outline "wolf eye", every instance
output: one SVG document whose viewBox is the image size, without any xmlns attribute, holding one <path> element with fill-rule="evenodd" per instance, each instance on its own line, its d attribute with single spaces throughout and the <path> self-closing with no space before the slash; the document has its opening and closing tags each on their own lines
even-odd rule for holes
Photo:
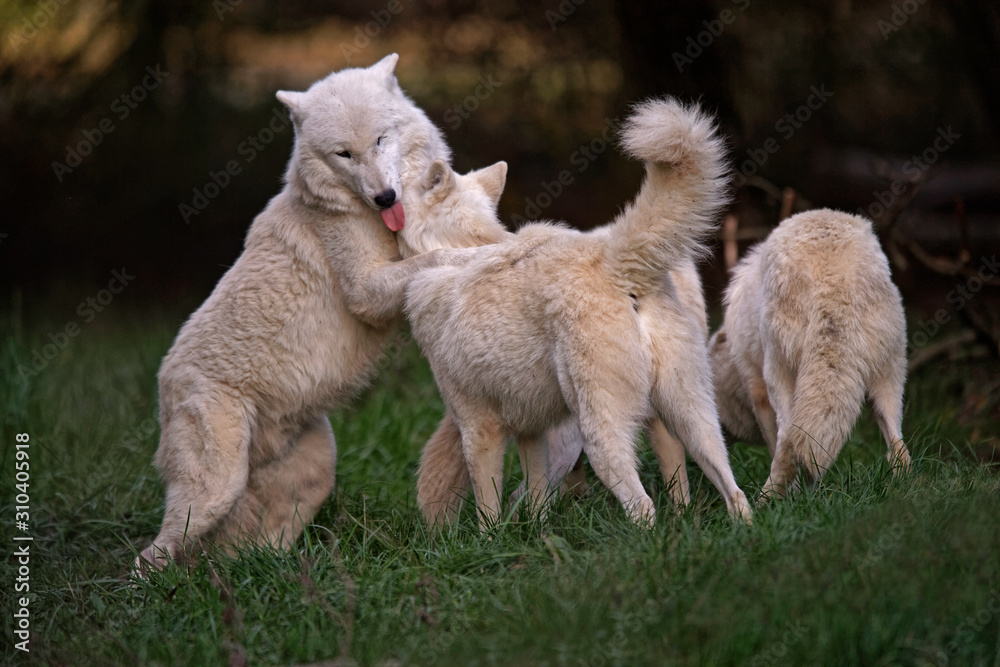
<svg viewBox="0 0 1000 667">
<path fill-rule="evenodd" d="M 337 156 L 347 159 L 349 159 L 352 157 L 350 151 L 345 151 L 347 150 L 336 153 Z"/>
<path fill-rule="evenodd" d="M 384 137 L 382 137 L 380 136 L 377 140 L 377 145 L 380 146 Z"/>
</svg>

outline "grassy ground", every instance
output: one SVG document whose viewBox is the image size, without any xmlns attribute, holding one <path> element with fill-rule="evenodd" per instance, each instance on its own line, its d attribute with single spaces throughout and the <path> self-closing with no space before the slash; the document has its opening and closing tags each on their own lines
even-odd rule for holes
<svg viewBox="0 0 1000 667">
<path fill-rule="evenodd" d="M 180 317 L 117 318 L 110 312 L 85 325 L 35 376 L 19 373 L 65 324 L 58 318 L 26 324 L 9 315 L 0 324 L 0 393 L 5 416 L 0 431 L 0 505 L 7 544 L 17 534 L 30 536 L 30 655 L 14 650 L 15 559 L 3 560 L 3 657 L 6 662 L 78 665 L 300 664 L 338 660 L 337 664 L 756 665 L 998 665 L 1000 649 L 1000 481 L 995 470 L 971 462 L 969 440 L 996 429 L 996 396 L 970 397 L 968 377 L 1000 375 L 996 362 L 960 361 L 925 368 L 910 380 L 904 429 L 916 459 L 913 474 L 899 481 L 888 476 L 880 435 L 866 412 L 836 466 L 818 488 L 756 512 L 752 528 L 732 524 L 717 493 L 692 464 L 693 507 L 675 518 L 650 452 L 642 453 L 644 483 L 657 500 L 661 518 L 651 531 L 633 528 L 613 498 L 599 485 L 584 500 L 559 500 L 546 525 L 531 521 L 503 525 L 488 539 L 479 536 L 470 510 L 456 528 L 435 536 L 422 525 L 414 502 L 414 472 L 420 447 L 443 410 L 429 371 L 412 345 L 388 355 L 388 368 L 356 403 L 331 415 L 339 444 L 337 489 L 294 554 L 248 551 L 238 561 L 210 553 L 190 569 L 171 568 L 144 584 L 126 580 L 127 566 L 158 530 L 164 493 L 150 461 L 157 442 L 155 373 L 180 323 Z M 17 432 L 30 434 L 30 526 L 24 533 L 14 527 L 14 443 Z M 758 493 L 769 465 L 765 449 L 737 442 L 732 451 L 734 470 L 747 495 Z M 511 458 L 511 485 L 519 471 Z"/>
</svg>

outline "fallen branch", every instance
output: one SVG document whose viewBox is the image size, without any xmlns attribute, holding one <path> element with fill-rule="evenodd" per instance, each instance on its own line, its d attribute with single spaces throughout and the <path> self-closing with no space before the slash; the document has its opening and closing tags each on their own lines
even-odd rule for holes
<svg viewBox="0 0 1000 667">
<path fill-rule="evenodd" d="M 787 186 L 782 190 L 781 207 L 779 216 L 779 220 L 783 220 L 791 216 L 795 209 L 797 194 L 793 188 Z"/>
<path fill-rule="evenodd" d="M 923 347 L 914 353 L 910 358 L 908 362 L 908 371 L 912 373 L 917 368 L 935 357 L 958 349 L 975 341 L 977 335 L 976 332 L 971 330 L 964 330 L 952 337 L 934 344 Z"/>
</svg>

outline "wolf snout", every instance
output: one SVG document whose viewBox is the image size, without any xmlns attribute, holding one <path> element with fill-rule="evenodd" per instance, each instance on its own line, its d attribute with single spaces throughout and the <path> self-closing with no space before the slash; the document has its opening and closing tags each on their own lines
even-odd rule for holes
<svg viewBox="0 0 1000 667">
<path fill-rule="evenodd" d="M 374 197 L 375 204 L 381 208 L 387 208 L 393 205 L 396 200 L 396 193 L 394 189 L 388 188 Z"/>
</svg>

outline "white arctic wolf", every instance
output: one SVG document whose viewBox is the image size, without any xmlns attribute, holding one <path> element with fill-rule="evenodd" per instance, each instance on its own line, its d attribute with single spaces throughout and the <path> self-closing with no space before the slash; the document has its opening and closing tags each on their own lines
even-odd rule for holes
<svg viewBox="0 0 1000 667">
<path fill-rule="evenodd" d="M 854 215 L 818 209 L 787 218 L 738 264 L 725 295 L 724 324 L 710 342 L 720 413 L 727 428 L 737 435 L 750 437 L 755 418 L 774 458 L 764 494 L 783 495 L 801 468 L 816 481 L 831 466 L 854 425 L 867 391 L 888 449 L 888 460 L 903 470 L 911 461 L 901 435 L 902 401 L 906 369 L 904 316 L 899 292 L 891 280 L 889 265 L 868 220 Z"/>
<path fill-rule="evenodd" d="M 635 431 L 652 416 L 668 423 L 724 497 L 731 514 L 749 519 L 750 509 L 732 474 L 715 407 L 703 327 L 681 307 L 666 272 L 702 250 L 701 239 L 712 230 L 725 190 L 724 148 L 708 118 L 669 99 L 639 104 L 623 129 L 623 145 L 631 155 L 646 162 L 648 176 L 634 202 L 608 227 L 588 235 L 551 224 L 531 224 L 496 244 L 476 248 L 475 259 L 463 266 L 421 270 L 407 289 L 406 308 L 416 337 L 429 360 L 450 415 L 457 426 L 483 525 L 498 519 L 506 436 L 516 435 L 535 507 L 544 505 L 549 467 L 542 433 L 571 414 L 577 420 L 591 466 L 638 523 L 651 522 L 655 510 L 637 475 L 634 447 Z M 460 177 L 442 162 L 432 165 L 425 195 L 411 207 L 416 223 L 401 232 L 401 247 L 406 252 L 422 250 L 421 236 L 442 243 L 433 230 L 499 228 L 495 210 L 504 183 L 505 163 Z"/>
<path fill-rule="evenodd" d="M 401 311 L 405 286 L 415 272 L 446 259 L 438 252 L 400 262 L 395 234 L 405 224 L 400 195 L 436 160 L 451 156 L 440 132 L 401 91 L 393 74 L 395 54 L 366 69 L 345 69 L 315 83 L 305 92 L 278 92 L 278 98 L 289 108 L 297 136 L 282 190 L 257 217 L 249 230 L 243 254 L 183 327 L 159 372 L 161 439 L 155 460 L 166 485 L 166 506 L 161 532 L 136 561 L 137 567 L 159 566 L 182 552 L 186 542 L 210 541 L 229 546 L 239 540 L 289 547 L 333 488 L 336 447 L 326 412 L 356 394 L 372 374 L 383 345 L 393 331 Z"/>
<path fill-rule="evenodd" d="M 426 521 L 433 525 L 447 524 L 456 519 L 464 497 L 472 488 L 468 469 L 461 450 L 461 434 L 452 416 L 447 414 L 422 450 L 417 483 L 417 501 Z M 584 446 L 578 423 L 571 417 L 544 434 L 547 447 L 549 492 L 559 486 L 559 493 L 586 494 L 587 488 L 581 456 Z M 648 423 L 647 434 L 676 510 L 690 504 L 690 490 L 685 464 L 684 447 L 657 417 Z M 694 257 L 689 257 L 676 267 L 669 270 L 663 286 L 666 291 L 660 298 L 675 298 L 682 314 L 692 321 L 687 325 L 697 327 L 703 346 L 708 344 L 708 327 L 703 290 Z M 498 222 L 498 232 L 491 241 L 481 233 L 464 237 L 470 246 L 499 241 L 508 234 Z M 449 241 L 461 247 L 458 226 L 450 228 Z M 523 482 L 510 498 L 512 503 L 517 501 L 527 490 Z M 423 237 L 420 220 L 416 217 L 411 236 Z M 406 245 L 401 234 L 400 245 Z"/>
</svg>

